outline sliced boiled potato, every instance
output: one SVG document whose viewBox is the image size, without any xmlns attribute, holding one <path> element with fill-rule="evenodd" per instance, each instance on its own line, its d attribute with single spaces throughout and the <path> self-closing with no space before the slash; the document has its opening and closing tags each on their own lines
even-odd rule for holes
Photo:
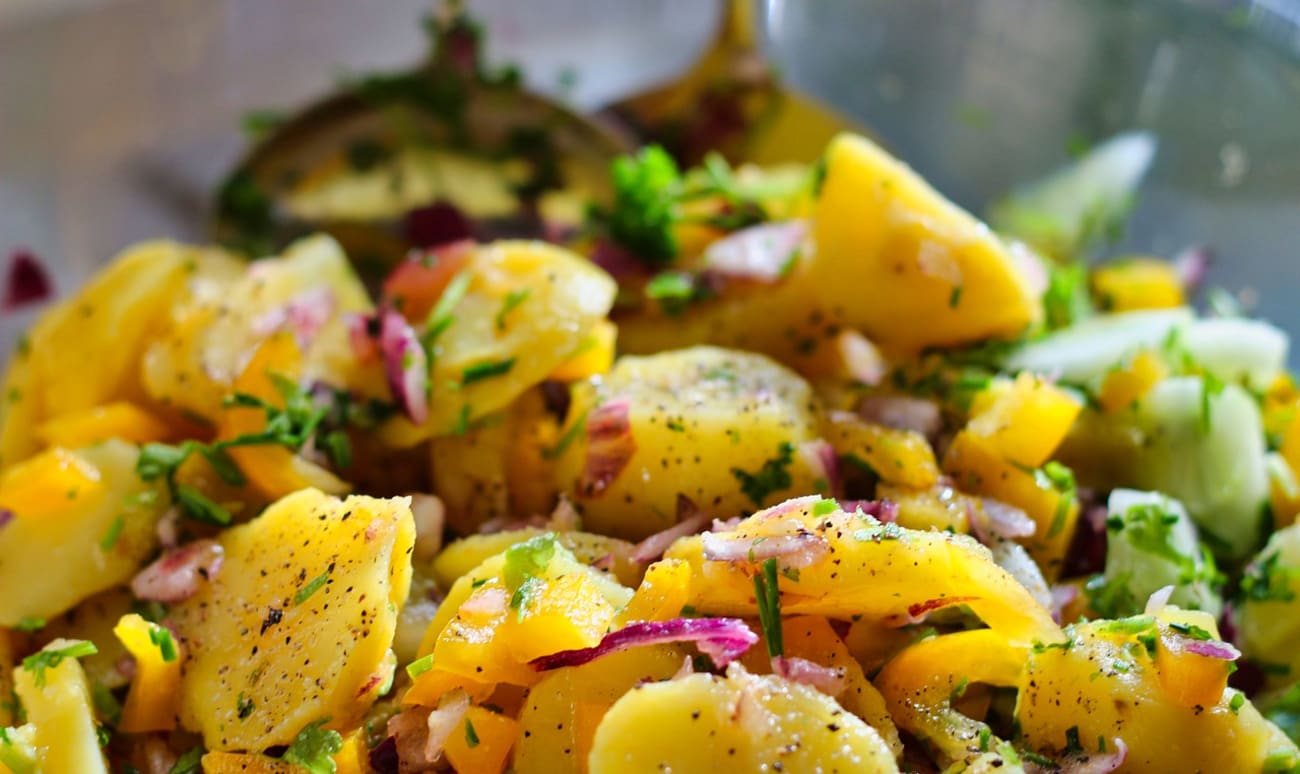
<svg viewBox="0 0 1300 774">
<path fill-rule="evenodd" d="M 220 570 L 196 595 L 172 609 L 172 620 L 189 654 L 182 680 L 181 721 L 186 728 L 201 733 L 209 750 L 258 752 L 270 746 L 290 743 L 307 724 L 329 717 L 333 727 L 347 727 L 368 708 L 376 688 L 391 677 L 393 666 L 388 656 L 396 626 L 398 606 L 406 601 L 410 582 L 414 527 L 407 498 L 383 500 L 360 496 L 339 500 L 315 490 L 304 490 L 277 501 L 252 522 L 229 529 L 219 537 L 226 557 Z"/>
<path fill-rule="evenodd" d="M 541 242 L 501 241 L 478 247 L 464 270 L 468 274 L 464 294 L 448 311 L 450 322 L 434 341 L 431 380 L 432 401 L 429 419 L 419 428 L 404 419 L 394 420 L 386 429 L 386 438 L 396 445 L 411 445 L 431 436 L 463 432 L 468 423 L 502 409 L 573 356 L 608 313 L 614 300 L 617 285 L 603 270 L 568 250 Z M 425 321 L 413 321 L 418 332 L 426 329 Z"/>
<path fill-rule="evenodd" d="M 588 530 L 635 540 L 671 526 L 677 521 L 679 495 L 719 518 L 747 514 L 765 505 L 827 488 L 827 472 L 810 445 L 818 436 L 815 399 L 808 384 L 792 372 L 760 355 L 709 347 L 697 347 L 645 357 L 624 357 L 606 377 L 576 386 L 565 436 L 570 440 L 557 462 L 556 479 L 580 510 Z M 625 403 L 630 442 L 611 452 L 589 442 L 596 414 Z M 592 473 L 611 453 L 626 460 L 610 480 L 592 480 Z"/>
<path fill-rule="evenodd" d="M 527 527 L 488 534 L 472 535 L 450 543 L 433 560 L 430 566 L 432 576 L 442 588 L 449 588 L 461 577 L 469 573 L 485 560 L 517 543 L 521 543 L 544 533 L 541 528 Z M 624 541 L 602 535 L 579 531 L 554 532 L 558 544 L 572 552 L 578 561 L 590 565 L 602 560 L 609 562 L 609 568 L 617 579 L 626 585 L 635 585 L 642 569 L 633 563 L 630 557 L 633 546 Z"/>
<path fill-rule="evenodd" d="M 156 547 L 155 526 L 168 500 L 157 483 L 145 483 L 135 474 L 137 447 L 121 441 L 108 441 L 76 452 L 56 447 L 7 470 L 0 480 L 0 506 L 15 515 L 0 531 L 0 603 L 0 626 L 14 626 L 25 618 L 53 619 L 85 598 L 128 581 Z"/>
<path fill-rule="evenodd" d="M 39 759 L 37 770 L 43 772 L 76 772 L 80 774 L 108 774 L 109 769 L 99 743 L 90 690 L 84 673 L 76 658 L 54 655 L 77 645 L 78 641 L 56 640 L 46 645 L 41 654 L 33 657 L 46 663 L 45 667 L 33 668 L 25 665 L 14 672 L 14 689 L 26 712 L 27 722 L 34 730 L 30 739 Z"/>
<path fill-rule="evenodd" d="M 653 645 L 610 654 L 580 666 L 560 668 L 549 673 L 530 689 L 519 716 L 522 733 L 515 751 L 515 771 L 519 774 L 578 774 L 587 770 L 587 760 L 597 726 L 611 706 L 623 695 L 643 682 L 669 679 L 682 667 L 686 651 L 673 645 Z"/>
<path fill-rule="evenodd" d="M 954 345 L 994 337 L 1013 337 L 1023 330 L 1040 315 L 1036 295 L 1007 247 L 989 228 L 939 194 L 911 169 L 862 136 L 839 135 L 826 150 L 826 171 L 815 209 L 813 236 L 815 251 L 807 268 L 834 314 L 884 346 L 912 352 L 928 346 Z"/>
<path fill-rule="evenodd" d="M 119 400 L 139 400 L 145 396 L 138 367 L 144 350 L 154 341 L 201 250 L 165 241 L 141 243 L 123 252 L 76 293 L 46 311 L 21 342 L 6 380 L 3 428 L 0 432 L 0 454 L 4 465 L 15 463 L 39 449 L 35 425 L 69 413 L 82 411 Z M 72 379 L 67 372 L 71 363 L 82 369 Z"/>
<path fill-rule="evenodd" d="M 754 676 L 734 664 L 725 677 L 696 673 L 680 679 L 642 684 L 627 693 L 612 706 L 598 726 L 588 761 L 591 774 L 638 774 L 642 772 L 801 771 L 850 771 L 898 772 L 891 750 L 875 730 L 816 689 L 774 676 Z"/>
<path fill-rule="evenodd" d="M 227 256 L 204 256 L 189 279 L 183 301 L 174 308 L 166 334 L 156 337 L 144 357 L 144 382 L 154 400 L 212 419 L 219 416 L 222 399 L 246 365 L 258 343 L 276 331 L 289 330 L 304 344 L 302 380 L 306 383 L 319 380 L 338 387 L 349 387 L 370 394 L 382 395 L 383 376 L 377 362 L 366 368 L 359 367 L 349 339 L 344 313 L 368 313 L 373 305 L 337 242 L 321 234 L 295 242 L 280 256 L 245 264 Z"/>
<path fill-rule="evenodd" d="M 783 573 L 779 581 L 782 613 L 820 615 L 839 620 L 880 619 L 899 626 L 946 606 L 965 605 L 1004 638 L 1020 643 L 1059 642 L 1063 637 L 1048 611 L 1012 576 L 995 564 L 987 549 L 965 535 L 909 530 L 856 513 L 844 513 L 832 501 L 806 496 L 763 511 L 739 523 L 734 529 L 680 539 L 666 552 L 666 558 L 683 560 L 691 565 L 690 604 L 698 611 L 720 615 L 755 616 L 754 577 L 765 551 L 794 544 L 774 557 Z M 711 559 L 706 544 L 719 552 Z"/>
</svg>

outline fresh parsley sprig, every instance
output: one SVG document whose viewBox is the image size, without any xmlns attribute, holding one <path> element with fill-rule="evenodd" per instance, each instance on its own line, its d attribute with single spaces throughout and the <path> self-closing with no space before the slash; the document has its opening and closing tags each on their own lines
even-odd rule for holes
<svg viewBox="0 0 1300 774">
<path fill-rule="evenodd" d="M 778 574 L 777 559 L 769 558 L 762 564 L 762 571 L 754 576 L 755 597 L 761 626 L 763 630 L 769 657 L 775 658 L 784 656 L 783 634 L 781 622 L 780 595 L 778 584 Z"/>
</svg>

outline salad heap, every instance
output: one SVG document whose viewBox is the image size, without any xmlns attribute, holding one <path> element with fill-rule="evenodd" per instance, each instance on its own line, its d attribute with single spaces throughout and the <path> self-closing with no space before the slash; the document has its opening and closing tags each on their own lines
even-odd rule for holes
<svg viewBox="0 0 1300 774">
<path fill-rule="evenodd" d="M 551 241 L 456 241 L 416 251 L 367 289 L 333 237 L 307 236 L 271 258 L 161 241 L 134 246 L 42 316 L 11 357 L 0 445 L 0 772 L 325 772 L 1290 771 L 1300 766 L 1300 579 L 1300 390 L 1286 370 L 1287 335 L 1220 305 L 1203 317 L 1191 307 L 1203 260 L 1126 257 L 1089 270 L 1081 260 L 1121 212 L 1153 150 L 1151 138 L 1126 134 L 998 207 L 990 227 L 954 205 L 870 140 L 845 134 L 808 168 L 733 168 L 716 157 L 685 173 L 655 146 L 619 160 L 586 228 Z"/>
</svg>

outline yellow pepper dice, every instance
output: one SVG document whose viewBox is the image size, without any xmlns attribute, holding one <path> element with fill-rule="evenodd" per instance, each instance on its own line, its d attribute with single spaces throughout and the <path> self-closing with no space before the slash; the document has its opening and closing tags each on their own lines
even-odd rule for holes
<svg viewBox="0 0 1300 774">
<path fill-rule="evenodd" d="M 462 723 L 450 735 L 444 745 L 444 753 L 456 772 L 474 772 L 478 774 L 499 774 L 504 770 L 511 750 L 519 733 L 519 723 L 513 719 L 478 706 L 470 706 Z"/>
<path fill-rule="evenodd" d="M 641 583 L 635 591 L 631 600 L 618 616 L 619 625 L 640 621 L 662 621 L 680 616 L 689 599 L 690 587 L 690 565 L 680 560 L 667 559 L 655 562 L 648 567 Z"/>
<path fill-rule="evenodd" d="M 1181 282 L 1172 264 L 1167 261 L 1150 257 L 1135 257 L 1116 261 L 1095 270 L 1092 275 L 1092 287 L 1094 295 L 1100 308 L 1110 312 L 1122 312 L 1147 309 L 1159 309 L 1179 307 L 1186 303 Z"/>
<path fill-rule="evenodd" d="M 122 617 L 113 631 L 135 660 L 136 668 L 118 728 L 127 732 L 163 731 L 175 728 L 178 708 L 181 671 L 180 645 L 166 628 L 147 621 L 137 614 L 129 614 Z"/>
<path fill-rule="evenodd" d="M 570 358 L 562 363 L 550 374 L 549 379 L 567 382 L 577 381 L 608 372 L 613 364 L 617 334 L 617 325 L 607 320 L 601 320 L 594 324 L 590 332 Z"/>
<path fill-rule="evenodd" d="M 166 423 L 141 407 L 129 402 L 117 402 L 65 415 L 47 421 L 37 429 L 37 433 L 47 445 L 74 448 L 91 445 L 108 439 L 115 438 L 138 444 L 166 440 L 170 437 L 170 429 Z"/>
<path fill-rule="evenodd" d="M 253 486 L 270 499 L 276 499 L 305 488 L 316 488 L 331 494 L 343 494 L 350 487 L 328 471 L 298 456 L 283 446 L 267 444 L 231 447 L 227 450 Z M 233 392 L 251 395 L 273 405 L 282 406 L 284 401 L 271 376 L 276 374 L 295 379 L 302 366 L 302 354 L 291 333 L 279 333 L 268 338 L 260 345 L 233 385 Z M 262 409 L 254 407 L 226 407 L 218 420 L 218 437 L 223 440 L 260 432 L 265 428 L 266 420 Z"/>
<path fill-rule="evenodd" d="M 952 486 L 937 484 L 927 489 L 912 489 L 894 486 L 882 482 L 877 488 L 876 494 L 879 499 L 890 500 L 898 505 L 898 524 L 909 529 L 948 531 L 963 533 L 969 532 L 969 510 L 979 505 L 976 499 L 957 492 Z"/>
<path fill-rule="evenodd" d="M 85 458 L 65 448 L 56 447 L 7 469 L 0 478 L 0 507 L 22 518 L 39 518 L 56 515 L 77 506 L 79 500 L 98 494 L 103 488 L 100 471 Z"/>
<path fill-rule="evenodd" d="M 917 489 L 926 489 L 938 482 L 939 472 L 933 451 L 923 435 L 914 431 L 896 429 L 864 421 L 854 413 L 836 411 L 831 413 L 829 419 L 828 440 L 840 456 L 853 456 L 870 466 L 884 482 Z"/>
<path fill-rule="evenodd" d="M 1078 501 L 1059 490 L 1045 477 L 1005 460 L 992 449 L 986 440 L 963 430 L 955 436 L 945 455 L 943 470 L 953 476 L 961 490 L 991 497 L 1024 510 L 1037 525 L 1035 534 L 1023 542 L 1050 581 L 1058 576 L 1065 553 L 1073 536 L 1079 513 Z"/>
<path fill-rule="evenodd" d="M 1007 461 L 1026 467 L 1038 467 L 1044 464 L 1066 436 L 1082 408 L 1082 403 L 1070 393 L 1030 373 L 1021 373 L 1007 389 L 998 390 L 991 403 L 973 416 L 966 427 L 970 433 L 984 440 L 993 451 Z"/>
<path fill-rule="evenodd" d="M 1097 396 L 1098 401 L 1106 413 L 1116 413 L 1130 406 L 1142 397 L 1158 382 L 1168 374 L 1168 369 L 1157 355 L 1149 351 L 1142 351 L 1136 355 L 1125 365 L 1105 375 Z"/>
</svg>

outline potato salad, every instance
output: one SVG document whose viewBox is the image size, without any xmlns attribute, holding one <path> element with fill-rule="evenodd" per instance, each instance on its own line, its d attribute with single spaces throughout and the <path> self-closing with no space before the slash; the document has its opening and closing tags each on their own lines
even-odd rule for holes
<svg viewBox="0 0 1300 774">
<path fill-rule="evenodd" d="M 557 229 L 545 239 L 436 238 L 376 272 L 329 232 L 305 236 L 269 254 L 156 240 L 127 248 L 84 285 L 45 309 L 8 360 L 0 429 L 0 774 L 292 774 L 756 772 L 1287 772 L 1300 768 L 1300 389 L 1287 370 L 1288 336 L 1201 283 L 1206 255 L 1124 255 L 1100 246 L 1135 182 L 1122 174 L 1154 139 L 1124 134 L 995 207 L 987 223 L 958 207 L 871 139 L 846 133 L 804 166 L 732 166 L 716 155 L 686 170 L 656 145 L 616 160 L 579 228 Z"/>
</svg>

